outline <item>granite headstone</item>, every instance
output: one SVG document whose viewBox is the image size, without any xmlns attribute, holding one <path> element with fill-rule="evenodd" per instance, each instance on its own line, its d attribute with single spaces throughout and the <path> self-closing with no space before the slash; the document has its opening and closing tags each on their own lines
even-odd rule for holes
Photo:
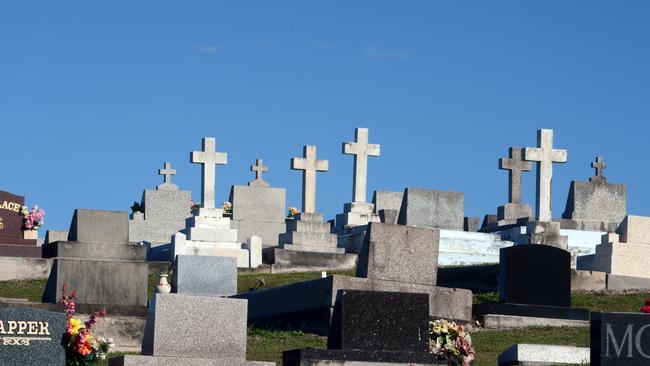
<svg viewBox="0 0 650 366">
<path fill-rule="evenodd" d="M 464 219 L 464 194 L 460 192 L 451 192 L 427 189 L 406 188 L 404 192 L 398 220 L 399 224 L 404 225 L 462 231 Z"/>
<path fill-rule="evenodd" d="M 66 362 L 66 355 L 64 345 L 64 335 L 66 331 L 66 319 L 65 314 L 36 309 L 19 307 L 0 308 L 0 366 L 64 366 Z"/>
<path fill-rule="evenodd" d="M 590 344 L 591 352 L 590 361 L 592 366 L 614 365 L 619 366 L 644 366 L 650 364 L 650 314 L 636 313 L 606 313 L 592 312 L 590 320 Z"/>
<path fill-rule="evenodd" d="M 237 293 L 237 259 L 233 257 L 201 256 L 182 255 L 178 255 L 174 263 L 173 280 L 173 286 L 174 292 L 195 295 L 222 296 L 230 296 Z"/>
</svg>

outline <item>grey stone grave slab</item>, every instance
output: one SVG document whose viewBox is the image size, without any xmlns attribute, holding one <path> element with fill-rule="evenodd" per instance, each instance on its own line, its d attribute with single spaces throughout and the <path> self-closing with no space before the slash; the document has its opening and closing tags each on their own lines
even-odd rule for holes
<svg viewBox="0 0 650 366">
<path fill-rule="evenodd" d="M 500 354 L 498 358 L 498 366 L 512 366 L 516 365 L 525 366 L 532 366 L 555 365 L 559 364 L 566 365 L 572 364 L 581 365 L 589 364 L 590 356 L 590 349 L 586 347 L 563 346 L 555 345 L 525 344 L 515 344 Z"/>
<path fill-rule="evenodd" d="M 456 230 L 463 231 L 464 209 L 464 194 L 459 192 L 449 192 L 437 190 L 410 188 L 406 188 L 404 192 L 398 223 L 404 225 L 432 228 Z"/>
<path fill-rule="evenodd" d="M 478 227 L 480 223 L 480 218 L 478 217 L 465 217 L 464 219 L 463 230 L 467 232 L 476 232 L 478 231 Z"/>
<path fill-rule="evenodd" d="M 94 210 L 86 209 L 76 209 L 73 216 L 69 232 L 69 241 L 86 242 L 98 242 L 123 244 L 128 242 L 128 213 L 120 211 Z"/>
<path fill-rule="evenodd" d="M 436 286 L 438 253 L 440 238 L 440 231 L 435 229 L 412 227 L 407 226 L 377 223 L 370 223 L 366 236 L 366 240 L 360 254 L 357 269 L 357 276 L 374 280 L 394 281 L 432 286 Z"/>
<path fill-rule="evenodd" d="M 68 231 L 58 230 L 47 230 L 46 235 L 44 240 L 44 244 L 50 243 L 58 241 L 67 241 L 68 239 Z"/>
<path fill-rule="evenodd" d="M 246 361 L 247 326 L 246 319 L 246 300 L 179 294 L 156 294 L 150 305 L 142 348 L 142 356 L 123 356 L 111 359 L 110 366 L 187 365 L 237 366 L 252 365 L 274 365 L 274 363 L 250 362 Z"/>
<path fill-rule="evenodd" d="M 398 192 L 390 191 L 374 191 L 372 201 L 374 209 L 377 214 L 381 210 L 387 209 L 388 210 L 397 210 L 399 216 L 399 211 L 401 207 L 403 198 L 403 191 Z"/>
<path fill-rule="evenodd" d="M 66 319 L 65 314 L 31 308 L 17 307 L 0 308 L 0 366 L 65 366 L 66 362 L 64 343 L 64 337 L 66 330 Z"/>
<path fill-rule="evenodd" d="M 232 186 L 230 193 L 230 200 L 233 206 L 232 222 L 231 224 L 232 228 L 237 230 L 237 241 L 244 242 L 250 237 L 254 235 L 262 237 L 263 247 L 277 246 L 279 242 L 278 239 L 280 234 L 285 232 L 286 200 L 286 189 L 263 186 Z"/>
<path fill-rule="evenodd" d="M 608 313 L 592 312 L 590 320 L 590 361 L 592 366 L 604 366 L 608 365 L 627 366 L 646 365 L 650 364 L 650 318 L 650 314 L 636 313 Z"/>
<path fill-rule="evenodd" d="M 173 280 L 173 290 L 177 293 L 195 295 L 220 296 L 230 296 L 237 293 L 237 259 L 233 257 L 199 256 L 183 255 L 178 255 L 174 263 Z"/>
<path fill-rule="evenodd" d="M 78 292 L 77 300 L 78 304 L 95 304 L 100 305 L 104 304 L 134 306 L 147 306 L 148 273 L 148 263 L 144 261 L 98 260 L 57 258 L 53 260 L 52 269 L 47 284 L 43 299 L 44 302 L 57 303 L 61 301 L 61 290 L 64 284 Z"/>
</svg>

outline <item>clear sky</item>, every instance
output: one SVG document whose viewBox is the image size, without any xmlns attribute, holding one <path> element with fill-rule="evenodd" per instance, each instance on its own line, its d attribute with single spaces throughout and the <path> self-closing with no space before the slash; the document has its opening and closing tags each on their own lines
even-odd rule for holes
<svg viewBox="0 0 650 366">
<path fill-rule="evenodd" d="M 189 163 L 189 152 L 200 148 L 202 136 L 215 136 L 218 151 L 228 152 L 229 165 L 217 167 L 218 204 L 227 199 L 231 184 L 244 184 L 253 177 L 248 167 L 259 157 L 271 168 L 266 179 L 274 186 L 287 188 L 287 206 L 300 206 L 301 173 L 289 169 L 290 158 L 301 155 L 303 144 L 317 144 L 319 157 L 330 161 L 330 172 L 317 174 L 317 208 L 331 218 L 352 198 L 352 157 L 341 154 L 341 142 L 353 140 L 355 127 L 370 127 L 370 142 L 381 144 L 382 156 L 369 160 L 369 200 L 373 190 L 401 190 L 408 186 L 465 192 L 465 215 L 482 216 L 507 201 L 507 172 L 497 170 L 498 157 L 506 156 L 509 145 L 535 146 L 537 128 L 555 128 L 556 146 L 569 150 L 569 163 L 554 166 L 554 216 L 561 216 L 571 179 L 586 180 L 593 172 L 588 165 L 600 153 L 609 164 L 609 181 L 627 184 L 629 213 L 650 215 L 648 159 L 650 155 L 650 3 L 642 1 L 611 2 L 591 1 L 372 1 L 191 1 L 122 1 L 100 2 L 4 1 L 0 6 L 0 189 L 26 195 L 28 204 L 37 203 L 47 210 L 46 229 L 67 229 L 74 208 L 126 210 L 143 192 L 161 182 L 156 170 L 167 160 L 179 171 L 173 182 L 191 191 L 195 200 L 200 198 L 200 167 Z M 534 171 L 524 179 L 524 199 L 534 205 Z"/>
</svg>

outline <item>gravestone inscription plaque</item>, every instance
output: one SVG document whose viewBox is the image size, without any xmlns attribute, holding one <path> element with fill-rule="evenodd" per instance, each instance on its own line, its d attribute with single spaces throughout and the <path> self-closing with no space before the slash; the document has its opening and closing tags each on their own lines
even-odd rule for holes
<svg viewBox="0 0 650 366">
<path fill-rule="evenodd" d="M 626 366 L 646 365 L 650 364 L 650 314 L 636 313 L 599 313 L 593 312 L 590 319 L 590 330 L 591 366 L 609 365 Z"/>
</svg>

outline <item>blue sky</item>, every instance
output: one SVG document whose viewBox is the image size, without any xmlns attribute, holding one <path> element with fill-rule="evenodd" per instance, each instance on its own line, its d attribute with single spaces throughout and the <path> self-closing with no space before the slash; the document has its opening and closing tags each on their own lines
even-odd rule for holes
<svg viewBox="0 0 650 366">
<path fill-rule="evenodd" d="M 569 163 L 554 166 L 554 216 L 562 214 L 571 179 L 585 180 L 593 174 L 589 164 L 598 153 L 606 158 L 609 181 L 627 184 L 629 212 L 650 216 L 647 159 L 650 155 L 650 72 L 650 6 L 647 2 L 555 1 L 450 2 L 434 1 L 320 1 L 163 2 L 159 1 L 65 2 L 19 1 L 0 3 L 0 189 L 25 195 L 29 204 L 38 203 L 47 210 L 47 228 L 66 229 L 75 207 L 124 210 L 162 180 L 156 170 L 170 160 L 179 173 L 173 181 L 200 199 L 200 166 L 189 164 L 189 151 L 199 150 L 202 136 L 216 136 L 217 150 L 229 153 L 229 165 L 217 168 L 218 202 L 226 200 L 231 184 L 244 184 L 253 177 L 248 166 L 261 157 L 271 170 L 266 179 L 274 186 L 287 187 L 287 205 L 300 206 L 301 173 L 289 169 L 289 158 L 300 155 L 304 144 L 317 144 L 319 157 L 330 161 L 330 172 L 318 174 L 317 207 L 331 218 L 352 196 L 352 158 L 341 154 L 341 142 L 353 140 L 354 127 L 369 127 L 371 142 L 382 144 L 382 157 L 370 159 L 368 190 L 402 190 L 405 186 L 464 191 L 466 216 L 482 216 L 507 201 L 507 172 L 497 170 L 497 162 L 511 145 L 534 146 L 537 128 L 555 128 L 556 147 L 569 149 Z M 532 171 L 524 179 L 524 199 L 534 205 L 534 175 Z"/>
</svg>

